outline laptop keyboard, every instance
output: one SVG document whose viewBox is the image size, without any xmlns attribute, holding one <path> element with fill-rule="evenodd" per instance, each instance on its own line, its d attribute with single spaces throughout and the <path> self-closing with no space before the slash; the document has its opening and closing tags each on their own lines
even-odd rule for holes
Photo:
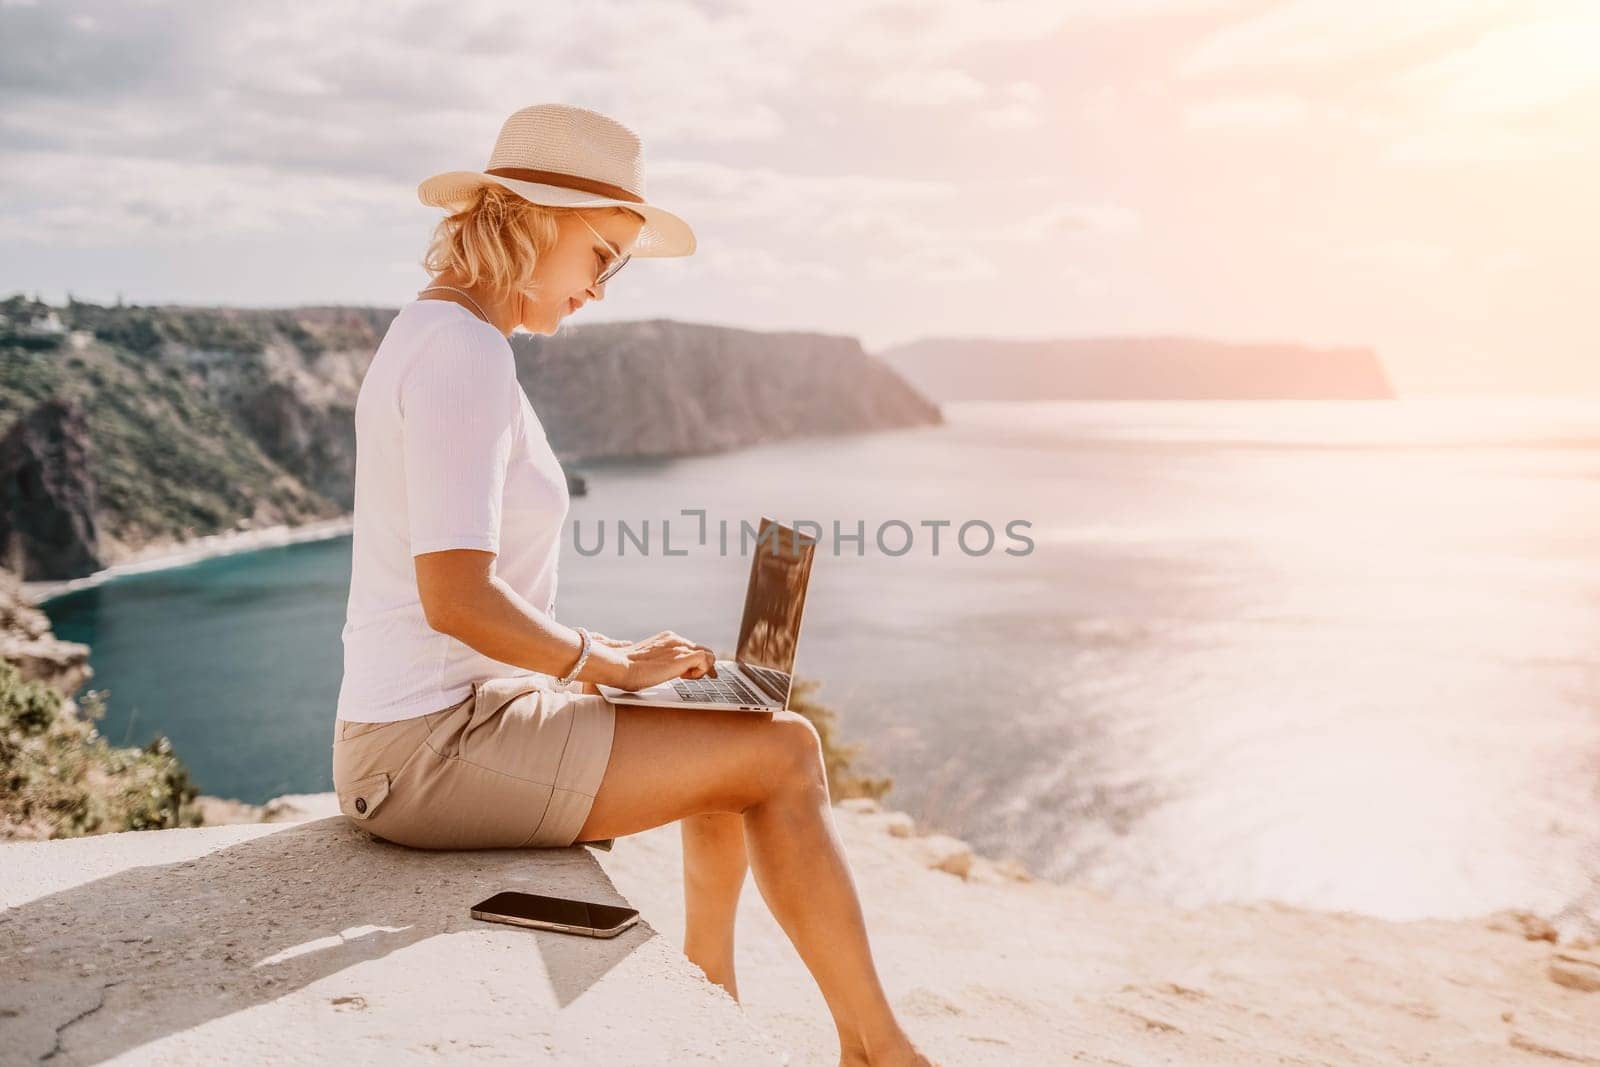
<svg viewBox="0 0 1600 1067">
<path fill-rule="evenodd" d="M 707 677 L 693 679 L 673 678 L 672 683 L 674 690 L 680 698 L 690 701 L 748 703 L 764 706 L 768 701 L 744 683 L 742 679 L 727 672 L 724 676 L 715 678 Z"/>
</svg>

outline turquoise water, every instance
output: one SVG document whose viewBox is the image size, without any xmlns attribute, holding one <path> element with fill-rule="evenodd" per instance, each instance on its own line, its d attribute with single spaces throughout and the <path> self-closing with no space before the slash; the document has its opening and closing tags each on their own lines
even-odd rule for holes
<svg viewBox="0 0 1600 1067">
<path fill-rule="evenodd" d="M 583 544 L 592 545 L 601 521 L 651 522 L 654 554 L 616 557 L 613 525 L 604 554 L 579 556 L 569 527 L 556 615 L 621 637 L 670 628 L 728 650 L 736 630 L 748 558 L 692 543 L 699 527 L 679 509 L 705 509 L 712 524 L 760 516 L 867 525 L 865 554 L 818 554 L 797 664 L 868 752 L 867 768 L 895 778 L 889 802 L 992 853 L 1020 855 L 1036 873 L 1182 904 L 1261 897 L 1408 918 L 1524 907 L 1590 924 L 1600 907 L 1600 404 L 1524 401 L 950 404 L 945 426 L 780 444 L 720 455 L 588 467 L 591 495 L 573 501 Z M 120 744 L 167 733 L 205 791 L 255 801 L 285 792 L 326 791 L 349 560 L 349 538 L 287 546 L 119 579 L 46 604 L 60 635 L 93 645 L 94 685 L 111 691 L 103 733 Z M 1031 554 L 966 556 L 950 546 L 953 527 L 980 518 L 1001 532 L 1011 519 L 1030 521 Z M 885 556 L 869 535 L 888 518 L 919 530 L 909 553 Z M 919 522 L 949 519 L 937 557 Z M 684 557 L 659 554 L 662 520 Z"/>
<path fill-rule="evenodd" d="M 257 802 L 283 793 L 331 790 L 327 753 L 342 666 L 340 637 L 350 572 L 350 540 L 347 536 L 204 560 L 177 568 L 126 576 L 56 598 L 43 605 L 59 637 L 90 643 L 94 676 L 85 687 L 106 691 L 107 713 L 98 728 L 114 744 L 143 744 L 160 732 L 170 737 L 203 792 Z"/>
</svg>

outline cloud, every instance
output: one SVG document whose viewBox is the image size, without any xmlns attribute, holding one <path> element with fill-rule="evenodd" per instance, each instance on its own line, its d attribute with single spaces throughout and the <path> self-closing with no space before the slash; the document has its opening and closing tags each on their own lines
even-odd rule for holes
<svg viewBox="0 0 1600 1067">
<path fill-rule="evenodd" d="M 1346 248 L 1337 259 L 1362 269 L 1409 274 L 1418 274 L 1437 270 L 1450 262 L 1453 255 L 1449 249 L 1435 243 L 1401 238 L 1395 238 L 1373 244 Z"/>
<path fill-rule="evenodd" d="M 861 263 L 861 278 L 869 282 L 972 283 L 991 280 L 1001 276 L 1001 272 L 990 260 L 958 242 L 950 245 L 897 256 L 868 256 Z"/>
<path fill-rule="evenodd" d="M 1220 97 L 1191 104 L 1185 108 L 1185 124 L 1192 129 L 1275 130 L 1304 124 L 1309 112 L 1308 103 L 1303 97 L 1282 93 L 1251 96 Z"/>
<path fill-rule="evenodd" d="M 1023 129 L 1040 123 L 1041 88 L 1027 79 L 987 81 L 965 72 L 957 54 L 984 43 L 1035 39 L 1074 15 L 1183 9 L 1190 4 L 1021 4 L 854 5 L 828 0 L 774 33 L 769 10 L 753 5 L 695 6 L 663 2 L 552 8 L 534 24 L 517 4 L 394 4 L 375 22 L 361 5 L 337 0 L 320 5 L 222 7 L 205 19 L 163 8 L 144 20 L 122 4 L 87 5 L 97 31 L 86 35 L 49 10 L 25 11 L 34 21 L 0 47 L 52 60 L 8 65 L 0 126 L 8 200 L 0 231 L 10 239 L 79 244 L 275 233 L 341 224 L 391 228 L 416 225 L 415 183 L 433 170 L 481 166 L 503 115 L 535 99 L 568 99 L 622 117 L 647 137 L 649 194 L 694 222 L 706 253 L 679 272 L 707 271 L 766 285 L 785 279 L 828 284 L 859 268 L 870 278 L 977 279 L 996 272 L 973 242 L 959 177 L 874 175 L 851 167 L 848 145 L 832 144 L 835 173 L 716 161 L 704 147 L 782 141 L 796 112 L 821 95 L 846 93 L 869 108 L 947 107 L 981 129 Z M 1054 233 L 1127 230 L 1138 216 L 1111 206 L 1061 204 L 992 230 L 994 240 L 1029 241 Z M 889 78 L 882 74 L 885 55 L 914 60 Z"/>
<path fill-rule="evenodd" d="M 995 129 L 1019 129 L 1038 125 L 1042 120 L 1037 106 L 1043 95 L 1038 85 L 1027 81 L 1013 81 L 993 87 L 961 69 L 945 68 L 896 71 L 869 85 L 863 94 L 865 99 L 902 108 L 935 109 L 957 115 L 963 107 L 983 124 Z"/>
<path fill-rule="evenodd" d="M 949 68 L 894 71 L 867 88 L 867 99 L 903 106 L 945 107 L 955 104 L 973 103 L 985 99 L 990 93 L 990 88 L 966 72 Z"/>
<path fill-rule="evenodd" d="M 1600 86 L 1600 8 L 1588 4 L 1557 17 L 1492 30 L 1470 45 L 1412 70 L 1396 81 L 1399 88 L 1420 98 L 1439 111 L 1463 115 L 1517 116 L 1543 111 Z"/>
<path fill-rule="evenodd" d="M 979 121 L 990 128 L 1002 130 L 1026 129 L 1040 125 L 1044 120 L 1038 106 L 1043 95 L 1039 86 L 1032 82 L 1016 81 L 1002 86 L 991 96 L 989 104 L 979 115 Z"/>
<path fill-rule="evenodd" d="M 983 232 L 997 240 L 1030 244 L 1051 242 L 1076 234 L 1127 234 L 1140 229 L 1141 221 L 1137 212 L 1119 205 L 1066 202 L 1055 202 L 1028 212 L 1006 224 L 988 227 Z"/>
<path fill-rule="evenodd" d="M 782 250 L 780 263 L 794 275 L 827 282 L 860 277 L 876 281 L 919 279 L 931 282 L 969 282 L 998 277 L 1000 272 L 983 249 L 984 244 L 1040 244 L 1070 236 L 1125 235 L 1140 228 L 1139 214 L 1118 204 L 1063 201 L 1027 202 L 1012 216 L 974 228 L 964 185 L 942 179 L 908 179 L 847 174 L 799 175 L 768 168 L 743 168 L 704 162 L 672 161 L 662 170 L 680 196 L 669 205 L 692 218 L 715 219 L 714 229 L 744 221 L 758 223 L 766 246 Z M 1018 188 L 1048 190 L 1049 180 L 1034 176 L 1017 182 Z"/>
<path fill-rule="evenodd" d="M 1206 9 L 1216 0 L 1077 0 L 1073 2 L 934 0 L 817 0 L 800 16 L 776 20 L 771 7 L 751 0 L 713 4 L 647 0 L 628 4 L 542 5 L 535 19 L 521 0 L 490 0 L 455 6 L 431 0 L 394 0 L 374 19 L 370 5 L 349 0 L 208 6 L 128 4 L 115 0 L 85 0 L 72 8 L 6 5 L 0 18 L 0 147 L 118 157 L 147 156 L 414 180 L 434 170 L 481 165 L 505 115 L 538 100 L 565 100 L 618 116 L 640 131 L 654 157 L 714 148 L 781 144 L 821 101 L 854 107 L 864 120 L 875 110 L 917 101 L 943 102 L 980 128 L 1011 130 L 1038 125 L 1039 88 L 1022 78 L 991 84 L 963 70 L 962 58 L 995 45 L 1036 42 L 1077 20 L 1121 18 Z"/>
<path fill-rule="evenodd" d="M 797 283 L 807 282 L 833 284 L 851 276 L 836 263 L 804 261 L 773 247 L 713 244 L 695 257 L 701 260 L 696 285 L 708 276 L 739 286 L 740 290 L 759 295 L 766 295 L 787 290 L 792 292 Z"/>
<path fill-rule="evenodd" d="M 705 160 L 668 159 L 652 167 L 652 175 L 673 186 L 673 203 L 695 212 L 710 211 L 719 204 L 726 218 L 771 218 L 787 229 L 810 231 L 846 209 L 855 209 L 878 213 L 899 207 L 923 211 L 954 200 L 959 195 L 960 186 L 943 177 L 905 178 L 854 173 L 807 174 L 761 166 L 738 166 Z"/>
<path fill-rule="evenodd" d="M 1226 26 L 1203 39 L 1178 66 L 1179 75 L 1195 76 L 1242 69 L 1303 70 L 1307 67 L 1336 64 L 1370 57 L 1448 33 L 1489 23 L 1495 16 L 1539 4 L 1542 0 L 1481 0 L 1468 6 L 1459 0 L 1407 0 L 1397 3 L 1368 3 L 1345 0 L 1289 0 L 1254 16 Z"/>
<path fill-rule="evenodd" d="M 1181 76 L 1235 74 L 1303 87 L 1293 94 L 1274 89 L 1194 104 L 1185 113 L 1189 128 L 1277 128 L 1306 120 L 1309 100 L 1297 105 L 1287 98 L 1322 95 L 1316 112 L 1375 142 L 1376 160 L 1407 165 L 1459 166 L 1477 163 L 1521 163 L 1590 157 L 1600 153 L 1580 122 L 1528 123 L 1600 90 L 1600 9 L 1590 0 L 1488 0 L 1470 5 L 1451 0 L 1417 0 L 1378 6 L 1331 0 L 1292 0 L 1203 37 L 1177 67 Z M 1323 72 L 1340 72 L 1357 64 L 1363 66 L 1344 83 L 1329 83 Z"/>
<path fill-rule="evenodd" d="M 407 203 L 415 203 L 412 185 L 380 182 L 365 178 L 283 173 L 252 164 L 210 164 L 131 157 L 98 157 L 90 167 L 75 153 L 33 152 L 0 153 L 0 183 L 6 190 L 4 211 L 0 211 L 0 239 L 66 245 L 147 244 L 154 241 L 292 233 L 315 227 L 350 226 L 393 226 L 405 223 Z"/>
<path fill-rule="evenodd" d="M 1391 162 L 1414 165 L 1527 164 L 1600 157 L 1600 146 L 1590 132 L 1596 104 L 1600 103 L 1600 10 L 1585 0 L 1562 5 L 1546 2 L 1529 11 L 1541 17 L 1491 29 L 1467 45 L 1417 65 L 1395 78 L 1392 87 L 1402 102 L 1389 117 L 1366 119 L 1363 128 L 1385 132 L 1388 144 L 1381 158 Z"/>
<path fill-rule="evenodd" d="M 765 167 L 737 167 L 707 162 L 670 161 L 662 166 L 662 174 L 676 192 L 670 206 L 690 218 L 712 220 L 704 230 L 756 226 L 765 245 L 780 250 L 784 261 L 820 280 L 831 280 L 833 265 L 844 263 L 846 275 L 880 280 L 909 275 L 930 280 L 953 280 L 988 276 L 994 270 L 970 256 L 970 217 L 961 209 L 962 185 L 941 178 L 911 179 L 854 174 L 802 175 Z"/>
<path fill-rule="evenodd" d="M 874 60 L 927 65 L 950 56 L 969 53 L 989 45 L 1032 43 L 1079 23 L 1095 20 L 1122 20 L 1201 13 L 1228 7 L 1233 0 L 942 0 L 908 0 L 862 3 L 851 0 L 825 0 L 807 7 L 806 22 L 813 22 L 819 14 L 828 31 L 839 33 L 838 45 Z"/>
<path fill-rule="evenodd" d="M 1537 129 L 1496 128 L 1482 123 L 1457 122 L 1435 123 L 1396 138 L 1382 153 L 1382 160 L 1398 164 L 1455 167 L 1472 164 L 1514 164 L 1545 163 L 1562 160 L 1600 159 L 1600 146 L 1584 131 L 1561 128 Z"/>
<path fill-rule="evenodd" d="M 1111 285 L 1103 275 L 1069 262 L 1063 263 L 1056 276 L 1067 285 L 1068 289 L 1073 295 L 1086 298 L 1100 298 L 1109 295 L 1112 289 Z"/>
</svg>

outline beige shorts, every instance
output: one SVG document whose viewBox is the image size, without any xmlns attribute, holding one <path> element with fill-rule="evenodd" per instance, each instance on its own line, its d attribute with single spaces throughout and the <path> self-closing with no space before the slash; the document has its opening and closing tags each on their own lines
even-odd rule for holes
<svg viewBox="0 0 1600 1067">
<path fill-rule="evenodd" d="M 333 777 L 341 811 L 359 827 L 377 837 L 406 846 L 430 849 L 557 847 L 572 845 L 585 821 L 609 761 L 615 722 L 615 706 L 600 695 L 544 689 L 524 676 L 474 681 L 471 693 L 456 705 L 409 719 L 376 723 L 335 720 Z"/>
</svg>

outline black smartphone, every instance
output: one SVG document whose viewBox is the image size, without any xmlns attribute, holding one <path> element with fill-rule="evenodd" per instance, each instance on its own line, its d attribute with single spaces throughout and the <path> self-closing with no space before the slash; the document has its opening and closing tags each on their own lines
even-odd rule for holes
<svg viewBox="0 0 1600 1067">
<path fill-rule="evenodd" d="M 502 891 L 474 905 L 470 915 L 477 919 L 601 938 L 615 937 L 639 920 L 640 913 L 635 909 L 613 905 L 513 891 Z"/>
</svg>

